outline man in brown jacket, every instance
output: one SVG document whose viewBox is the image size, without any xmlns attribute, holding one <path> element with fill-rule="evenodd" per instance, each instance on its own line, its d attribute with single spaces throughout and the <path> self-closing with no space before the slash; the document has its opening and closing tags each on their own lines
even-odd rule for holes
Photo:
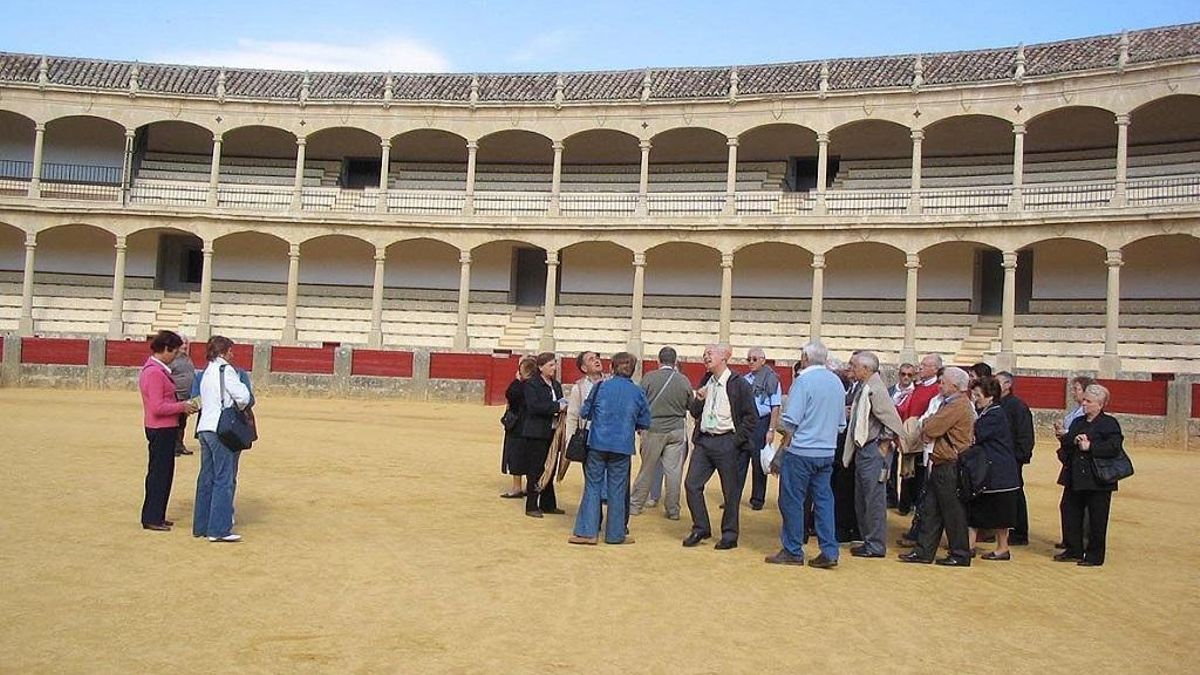
<svg viewBox="0 0 1200 675">
<path fill-rule="evenodd" d="M 924 500 L 921 505 L 922 521 L 916 547 L 910 552 L 899 556 L 900 561 L 914 563 L 933 563 L 944 529 L 949 543 L 949 555 L 936 561 L 938 565 L 968 567 L 971 563 L 965 507 L 957 496 L 957 457 L 972 443 L 974 415 L 968 393 L 968 374 L 959 368 L 950 367 L 944 370 L 939 385 L 944 401 L 936 414 L 926 420 L 922 428 L 922 435 L 934 444 L 931 456 L 932 468 L 927 482 Z"/>
</svg>

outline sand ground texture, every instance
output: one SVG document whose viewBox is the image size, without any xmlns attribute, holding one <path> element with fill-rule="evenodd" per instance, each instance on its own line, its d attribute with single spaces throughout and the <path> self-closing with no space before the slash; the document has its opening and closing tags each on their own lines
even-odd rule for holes
<svg viewBox="0 0 1200 675">
<path fill-rule="evenodd" d="M 0 389 L 4 486 L 0 493 L 0 672 L 636 672 L 640 673 L 911 672 L 966 668 L 980 672 L 1196 672 L 1195 626 L 1199 623 L 1200 454 L 1135 449 L 1136 475 L 1115 495 L 1106 567 L 1085 569 L 1050 561 L 1058 531 L 1056 463 L 1047 443 L 1039 444 L 1028 478 L 1033 541 L 1008 563 L 977 562 L 970 570 L 904 565 L 892 560 L 843 559 L 837 570 L 768 566 L 762 558 L 778 549 L 775 483 L 764 512 L 743 511 L 740 549 L 680 548 L 689 521 L 669 522 L 658 512 L 633 518 L 634 546 L 567 546 L 581 487 L 577 466 L 559 487 L 567 517 L 525 518 L 519 501 L 496 498 L 509 481 L 499 474 L 499 409 L 457 404 L 263 398 L 258 413 L 264 439 L 242 459 L 237 504 L 238 544 L 213 544 L 189 536 L 198 455 L 180 458 L 168 516 L 178 523 L 171 533 L 144 532 L 138 525 L 146 452 L 137 393 Z M 715 476 L 708 490 L 711 511 L 717 517 Z M 889 515 L 893 540 L 905 519 Z"/>
</svg>

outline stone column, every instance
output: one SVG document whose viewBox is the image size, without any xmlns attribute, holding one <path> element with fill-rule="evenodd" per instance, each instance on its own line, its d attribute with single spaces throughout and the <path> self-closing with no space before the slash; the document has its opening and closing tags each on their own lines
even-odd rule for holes
<svg viewBox="0 0 1200 675">
<path fill-rule="evenodd" d="M 305 168 L 306 137 L 300 136 L 296 140 L 297 147 L 292 199 L 291 204 L 292 210 L 298 210 L 302 209 L 303 203 L 302 197 Z"/>
<path fill-rule="evenodd" d="M 727 139 L 728 152 L 726 185 L 724 211 L 727 214 L 736 214 L 736 192 L 738 141 L 738 137 L 730 135 Z"/>
<path fill-rule="evenodd" d="M 553 153 L 552 175 L 551 194 L 549 211 L 550 215 L 560 215 L 560 209 L 561 181 L 564 143 L 560 141 L 557 141 L 552 144 Z"/>
<path fill-rule="evenodd" d="M 127 243 L 124 235 L 116 237 L 111 316 L 107 335 L 111 339 L 120 339 L 124 336 L 123 317 L 123 309 L 125 285 Z"/>
<path fill-rule="evenodd" d="M 1105 341 L 1104 354 L 1100 359 L 1099 368 L 1100 376 L 1106 378 L 1114 378 L 1120 369 L 1119 344 L 1120 269 L 1123 264 L 1123 256 L 1120 249 L 1107 250 L 1106 263 L 1108 270 L 1106 304 Z"/>
<path fill-rule="evenodd" d="M 381 140 L 381 160 L 379 190 L 376 206 L 376 212 L 381 213 L 387 213 L 388 209 L 388 193 L 390 182 L 390 160 L 391 138 Z"/>
<path fill-rule="evenodd" d="M 1010 210 L 1018 211 L 1023 209 L 1023 166 L 1024 144 L 1026 129 L 1024 124 L 1019 123 L 1013 125 L 1014 150 L 1013 165 L 1012 190 L 1010 200 Z"/>
<path fill-rule="evenodd" d="M 27 233 L 25 244 L 25 261 L 23 271 L 21 312 L 19 319 L 18 331 L 21 336 L 32 336 L 33 330 L 32 303 L 33 299 L 36 239 L 36 233 Z"/>
<path fill-rule="evenodd" d="M 644 308 L 644 286 L 646 258 L 644 252 L 634 252 L 633 257 L 633 265 L 634 271 L 630 335 L 628 343 L 628 351 L 641 357 L 644 346 L 642 340 L 642 327 Z"/>
<path fill-rule="evenodd" d="M 556 343 L 554 332 L 557 288 L 557 275 L 559 260 L 558 251 L 547 251 L 546 265 L 547 269 L 544 307 L 543 311 L 544 323 L 540 345 L 540 350 L 544 352 L 554 352 Z"/>
<path fill-rule="evenodd" d="M 1001 340 L 1001 350 L 997 357 L 996 369 L 1012 371 L 1015 367 L 1014 337 L 1015 329 L 1015 293 L 1016 271 L 1018 256 L 1016 252 L 1010 251 L 1004 251 L 1002 264 L 1004 272 L 1003 285 Z"/>
<path fill-rule="evenodd" d="M 122 170 L 121 189 L 122 187 L 122 203 L 127 204 L 132 181 L 133 148 L 136 135 L 136 129 L 127 129 L 125 131 L 125 139 Z"/>
<path fill-rule="evenodd" d="M 44 148 L 45 124 L 39 123 L 35 125 L 35 132 L 33 156 L 31 170 L 31 179 L 29 187 L 28 196 L 32 198 L 39 198 L 41 193 L 40 189 L 42 170 Z"/>
<path fill-rule="evenodd" d="M 920 193 L 922 182 L 922 144 L 924 137 L 924 132 L 920 129 L 915 129 L 911 131 L 912 147 L 911 194 L 908 209 L 910 213 L 920 213 L 922 209 Z"/>
<path fill-rule="evenodd" d="M 721 280 L 721 288 L 719 318 L 719 342 L 728 344 L 730 342 L 731 330 L 732 295 L 732 271 L 734 254 L 730 253 L 722 253 L 720 262 L 722 275 Z"/>
<path fill-rule="evenodd" d="M 818 133 L 817 138 L 818 148 L 816 198 L 816 202 L 814 208 L 815 214 L 824 214 L 826 211 L 826 194 L 828 178 L 828 157 L 829 137 L 829 133 Z"/>
<path fill-rule="evenodd" d="M 200 342 L 207 341 L 211 335 L 210 313 L 212 289 L 214 241 L 204 240 L 202 247 L 203 261 L 199 313 L 195 341 Z"/>
<path fill-rule="evenodd" d="M 371 321 L 371 330 L 368 341 L 368 347 L 379 350 L 383 345 L 382 321 L 386 254 L 386 248 L 377 246 L 374 259 L 375 263 L 372 296 Z"/>
<path fill-rule="evenodd" d="M 212 144 L 212 156 L 210 166 L 210 170 L 207 202 L 209 207 L 217 207 L 219 204 L 219 190 L 220 168 L 223 138 L 222 134 L 218 134 L 213 135 Z"/>
<path fill-rule="evenodd" d="M 639 185 L 637 207 L 637 214 L 644 215 L 648 214 L 648 195 L 649 167 L 650 153 L 652 145 L 649 140 L 643 140 L 639 142 L 640 156 Z"/>
<path fill-rule="evenodd" d="M 823 307 L 823 294 L 825 259 L 824 254 L 814 254 L 811 265 L 813 270 L 812 287 L 810 306 L 810 339 L 819 339 L 821 335 Z"/>
<path fill-rule="evenodd" d="M 291 244 L 289 248 L 288 257 L 289 258 L 285 318 L 285 324 L 282 332 L 281 341 L 285 344 L 295 344 L 297 340 L 296 314 L 297 316 L 300 251 L 300 244 Z"/>
<path fill-rule="evenodd" d="M 1127 114 L 1120 114 L 1115 117 L 1118 131 L 1114 193 L 1111 200 L 1111 206 L 1124 206 L 1126 202 L 1127 178 L 1128 148 L 1128 130 L 1131 117 Z"/>
<path fill-rule="evenodd" d="M 904 337 L 903 347 L 899 355 L 901 363 L 916 363 L 915 336 L 917 320 L 918 282 L 918 271 L 921 265 L 919 255 L 915 253 L 911 253 L 906 256 L 905 266 L 907 271 L 906 284 Z"/>
<path fill-rule="evenodd" d="M 476 170 L 478 143 L 472 140 L 467 142 L 468 155 L 466 173 L 464 212 L 465 216 L 474 214 L 474 199 L 476 179 Z"/>
<path fill-rule="evenodd" d="M 460 278 L 457 325 L 456 332 L 453 344 L 454 348 L 460 350 L 469 348 L 468 327 L 469 297 L 470 287 L 470 275 L 471 255 L 470 251 L 460 251 Z"/>
</svg>

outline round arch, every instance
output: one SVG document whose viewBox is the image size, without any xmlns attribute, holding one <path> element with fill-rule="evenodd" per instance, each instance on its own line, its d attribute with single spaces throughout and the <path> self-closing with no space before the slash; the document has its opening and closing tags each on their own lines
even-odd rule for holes
<svg viewBox="0 0 1200 675">
<path fill-rule="evenodd" d="M 1008 120 L 995 116 L 982 114 L 948 116 L 925 127 L 922 149 L 923 167 L 934 167 L 940 164 L 961 164 L 967 162 L 978 165 L 986 155 L 989 165 L 995 165 L 997 170 L 1006 179 L 1011 178 L 1014 149 L 1012 125 Z"/>
<path fill-rule="evenodd" d="M 892 244 L 873 241 L 855 241 L 838 244 L 825 252 L 824 295 L 825 299 L 862 299 L 903 300 L 905 293 L 905 269 L 906 253 Z"/>
<path fill-rule="evenodd" d="M 213 240 L 213 280 L 237 282 L 259 282 L 283 284 L 287 281 L 289 243 L 276 234 L 246 229 L 222 234 Z"/>
<path fill-rule="evenodd" d="M 457 290 L 460 276 L 460 249 L 451 243 L 428 237 L 414 237 L 391 242 L 386 246 L 385 279 L 385 288 L 430 289 L 452 291 Z"/>
<path fill-rule="evenodd" d="M 732 274 L 732 295 L 736 297 L 759 298 L 785 298 L 792 299 L 811 296 L 812 266 L 813 253 L 798 244 L 773 241 L 747 242 L 734 251 Z"/>
<path fill-rule="evenodd" d="M 357 127 L 343 126 L 331 126 L 309 133 L 306 137 L 306 158 L 317 160 L 341 160 L 347 157 L 380 159 L 382 152 L 380 137 L 374 133 Z"/>
<path fill-rule="evenodd" d="M 1029 243 L 1018 250 L 1018 256 L 1027 252 L 1030 257 L 1027 262 L 1019 259 L 1018 276 L 1026 263 L 1032 267 L 1032 273 L 1030 297 L 1032 301 L 1046 301 L 1076 299 L 1103 300 L 1107 294 L 1106 248 L 1097 242 L 1075 237 L 1061 236 L 1041 239 Z"/>
<path fill-rule="evenodd" d="M 638 165 L 640 161 L 639 139 L 634 135 L 624 131 L 613 129 L 601 129 L 597 128 L 575 132 L 563 140 L 563 165 Z"/>
<path fill-rule="evenodd" d="M 344 233 L 314 235 L 300 242 L 299 283 L 341 286 L 372 286 L 374 282 L 374 267 L 375 245 L 361 237 Z"/>
<path fill-rule="evenodd" d="M 646 250 L 645 289 L 646 295 L 666 295 L 713 298 L 713 307 L 720 295 L 721 283 L 721 251 L 712 246 L 696 242 L 677 241 L 660 243 Z"/>
<path fill-rule="evenodd" d="M 738 136 L 738 147 L 737 154 L 739 163 L 749 162 L 787 161 L 789 157 L 815 157 L 818 153 L 817 132 L 805 126 L 793 123 L 779 123 L 761 124 L 742 131 Z"/>
<path fill-rule="evenodd" d="M 34 149 L 36 124 L 34 120 L 20 113 L 0 109 L 0 162 L 0 179 L 25 179 L 30 176 Z"/>
<path fill-rule="evenodd" d="M 633 289 L 633 251 L 627 247 L 611 241 L 584 241 L 570 244 L 559 251 L 560 271 L 560 289 L 562 293 L 592 293 L 630 295 Z"/>
<path fill-rule="evenodd" d="M 239 156 L 276 159 L 294 159 L 296 155 L 296 135 L 290 131 L 279 127 L 267 125 L 246 125 L 227 130 L 222 133 L 222 164 L 226 157 L 235 157 Z"/>
<path fill-rule="evenodd" d="M 44 272 L 79 275 L 112 276 L 115 253 L 116 234 L 103 226 L 86 223 L 68 223 L 49 226 L 37 232 L 37 251 L 35 259 L 35 272 Z"/>
<path fill-rule="evenodd" d="M 65 115 L 46 122 L 42 163 L 42 178 L 47 181 L 82 182 L 116 185 L 120 183 L 124 160 L 125 128 L 120 124 L 110 119 L 89 115 Z"/>
<path fill-rule="evenodd" d="M 545 135 L 537 132 L 523 129 L 505 129 L 488 133 L 478 139 L 477 161 L 481 164 L 514 164 L 550 166 L 553 160 L 552 139 Z"/>
<path fill-rule="evenodd" d="M 24 269 L 26 232 L 16 226 L 0 221 L 0 270 L 11 271 L 20 271 Z"/>
<path fill-rule="evenodd" d="M 1195 283 L 1195 274 L 1200 268 L 1200 235 L 1177 233 L 1144 236 L 1129 242 L 1122 249 L 1123 265 L 1121 269 L 1120 284 L 1122 298 L 1151 299 L 1200 299 L 1200 294 Z"/>
<path fill-rule="evenodd" d="M 651 147 L 649 160 L 651 164 L 688 163 L 726 163 L 728 158 L 728 136 L 713 129 L 706 127 L 682 126 L 661 131 L 650 138 Z"/>
<path fill-rule="evenodd" d="M 1190 155 L 1200 150 L 1200 95 L 1178 94 L 1149 101 L 1135 109 L 1130 115 L 1131 121 L 1129 129 L 1129 177 L 1134 178 L 1176 176 L 1192 173 Z"/>
<path fill-rule="evenodd" d="M 1114 113 L 1108 109 L 1092 106 L 1064 106 L 1041 113 L 1026 122 L 1025 159 L 1027 166 L 1039 162 L 1038 154 L 1077 151 L 1089 151 L 1099 157 L 1116 157 L 1117 130 Z"/>
<path fill-rule="evenodd" d="M 180 120 L 158 120 L 144 124 L 138 128 L 139 139 L 145 149 L 142 164 L 143 168 L 147 168 L 147 163 L 153 162 L 158 156 L 168 154 L 180 154 L 195 155 L 195 163 L 203 163 L 206 168 L 210 161 L 213 142 L 213 133 L 211 129 L 193 122 Z"/>
</svg>

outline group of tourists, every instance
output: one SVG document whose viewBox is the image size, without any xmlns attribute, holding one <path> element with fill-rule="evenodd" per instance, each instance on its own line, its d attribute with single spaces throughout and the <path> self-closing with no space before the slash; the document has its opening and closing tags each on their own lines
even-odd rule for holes
<svg viewBox="0 0 1200 675">
<path fill-rule="evenodd" d="M 567 392 L 556 378 L 557 358 L 552 352 L 524 358 L 506 393 L 502 470 L 514 479 L 504 498 L 523 498 L 527 517 L 566 513 L 557 505 L 553 483 L 566 475 L 571 459 L 583 462 L 584 487 L 569 544 L 595 545 L 602 535 L 607 544 L 630 544 L 629 518 L 661 504 L 666 519 L 681 519 L 681 489 L 692 523 L 681 544 L 690 548 L 714 538 L 717 551 L 738 547 L 740 506 L 748 480 L 750 509 L 763 509 L 769 475 L 777 476 L 781 547 L 766 563 L 836 568 L 843 543 L 854 558 L 884 558 L 888 552 L 887 509 L 912 516 L 911 527 L 894 543 L 904 549 L 899 561 L 966 568 L 975 560 L 1010 561 L 1014 548 L 1030 543 L 1023 473 L 1034 454 L 1034 419 L 1029 407 L 1014 392 L 1014 376 L 980 363 L 968 369 L 944 366 L 939 354 L 926 354 L 918 364 L 901 364 L 895 384 L 885 384 L 877 354 L 858 350 L 844 363 L 833 358 L 817 339 L 803 345 L 786 398 L 778 375 L 761 348 L 748 350 L 745 373 L 732 370 L 730 346 L 714 343 L 704 350 L 705 375 L 695 384 L 679 369 L 677 350 L 666 346 L 658 353 L 658 368 L 633 381 L 638 359 L 625 351 L 613 356 L 608 374 L 598 353 L 586 350 L 575 359 L 582 376 Z M 1104 411 L 1110 392 L 1086 376 L 1072 380 L 1073 407 L 1053 427 L 1059 443 L 1061 539 L 1054 560 L 1089 566 L 1103 565 L 1109 508 L 1117 483 L 1098 467 L 1124 454 L 1120 423 Z M 722 490 L 719 529 L 714 529 L 703 492 L 715 472 Z M 819 551 L 809 558 L 804 547 L 815 536 Z M 576 437 L 586 456 L 569 458 Z M 634 454 L 641 456 L 635 479 L 631 467 Z M 979 544 L 995 542 L 992 550 L 980 551 Z"/>
<path fill-rule="evenodd" d="M 240 541 L 241 536 L 233 532 L 235 495 L 240 451 L 232 448 L 217 432 L 222 411 L 233 406 L 248 411 L 254 402 L 247 374 L 234 366 L 234 342 L 222 336 L 211 337 L 205 347 L 206 367 L 198 374 L 187 352 L 184 339 L 175 332 L 162 330 L 149 342 L 150 353 L 139 374 L 139 384 L 143 405 L 145 434 L 148 442 L 148 463 L 141 519 L 142 527 L 147 530 L 164 532 L 172 530 L 174 522 L 167 519 L 167 508 L 173 482 L 176 456 L 190 453 L 183 441 L 188 415 L 199 414 L 195 427 L 201 450 L 192 526 L 192 536 L 214 542 L 230 543 Z"/>
</svg>

